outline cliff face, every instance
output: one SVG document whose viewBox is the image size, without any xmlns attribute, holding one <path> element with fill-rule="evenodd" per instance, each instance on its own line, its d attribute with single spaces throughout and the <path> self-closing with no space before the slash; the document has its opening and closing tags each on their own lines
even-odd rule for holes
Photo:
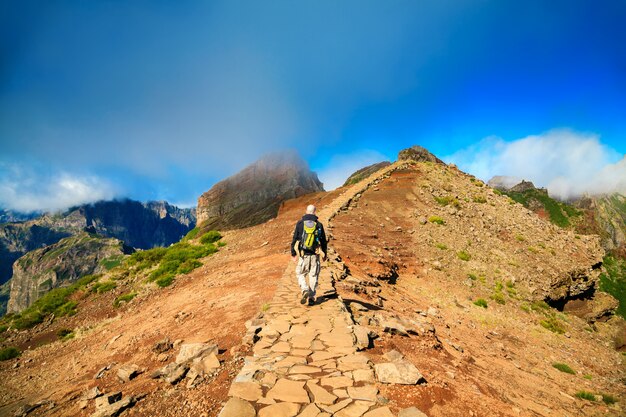
<svg viewBox="0 0 626 417">
<path fill-rule="evenodd" d="M 116 239 L 106 238 L 83 232 L 76 235 L 62 239 L 58 242 L 43 248 L 28 252 L 14 263 L 10 289 L 10 296 L 7 308 L 8 312 L 18 312 L 26 308 L 44 294 L 52 289 L 68 284 L 85 275 L 102 272 L 106 270 L 104 261 L 122 257 L 125 251 L 123 243 Z"/>
<path fill-rule="evenodd" d="M 130 200 L 121 200 L 96 203 L 73 208 L 62 214 L 45 214 L 35 219 L 24 222 L 0 224 L 0 284 L 7 282 L 12 276 L 12 263 L 27 252 L 53 244 L 66 237 L 80 233 L 87 228 L 103 236 L 116 238 L 135 248 L 147 249 L 157 246 L 167 246 L 177 241 L 195 226 L 195 209 L 181 209 L 164 202 L 156 202 L 142 203 Z"/>
<path fill-rule="evenodd" d="M 323 186 L 316 174 L 309 169 L 306 163 L 296 153 L 281 153 L 267 156 L 259 160 L 238 173 L 218 183 L 198 199 L 197 214 L 198 224 L 208 227 L 226 229 L 245 227 L 261 223 L 276 216 L 281 202 L 287 199 L 298 197 L 309 193 L 323 191 Z"/>
</svg>

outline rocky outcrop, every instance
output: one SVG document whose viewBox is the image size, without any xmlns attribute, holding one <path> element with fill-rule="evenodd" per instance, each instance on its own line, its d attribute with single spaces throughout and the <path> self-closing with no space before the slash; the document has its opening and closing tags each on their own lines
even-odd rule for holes
<svg viewBox="0 0 626 417">
<path fill-rule="evenodd" d="M 365 167 L 355 172 L 347 179 L 343 185 L 344 186 L 355 184 L 360 181 L 368 177 L 374 173 L 390 165 L 391 163 L 387 161 L 376 163 Z"/>
<path fill-rule="evenodd" d="M 577 226 L 581 233 L 594 233 L 601 236 L 604 249 L 616 253 L 626 258 L 626 197 L 618 192 L 610 195 L 592 196 L 585 196 L 572 202 L 573 205 L 584 211 L 585 216 L 582 222 Z"/>
<path fill-rule="evenodd" d="M 310 170 L 306 162 L 294 153 L 278 153 L 269 155 L 259 160 L 238 173 L 214 185 L 211 189 L 200 196 L 197 208 L 197 216 L 198 224 L 204 227 L 223 229 L 240 228 L 262 223 L 276 216 L 280 205 L 283 201 L 310 193 L 323 191 L 323 186 L 315 173 Z"/>
<path fill-rule="evenodd" d="M 8 312 L 18 312 L 29 306 L 41 296 L 52 289 L 66 285 L 85 275 L 101 272 L 106 269 L 103 261 L 113 258 L 121 258 L 127 250 L 121 241 L 84 232 L 64 239 L 52 245 L 29 252 L 14 263 L 8 307 Z"/>
<path fill-rule="evenodd" d="M 423 147 L 415 145 L 410 148 L 405 149 L 400 151 L 398 155 L 398 160 L 401 161 L 410 160 L 418 162 L 429 162 L 443 164 L 445 163 Z"/>
</svg>

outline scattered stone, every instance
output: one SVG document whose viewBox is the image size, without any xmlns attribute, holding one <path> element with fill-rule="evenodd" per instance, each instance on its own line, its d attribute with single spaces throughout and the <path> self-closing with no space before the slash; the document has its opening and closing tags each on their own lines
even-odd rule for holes
<svg viewBox="0 0 626 417">
<path fill-rule="evenodd" d="M 402 360 L 404 357 L 401 353 L 396 350 L 392 350 L 382 355 L 384 356 L 382 357 L 391 362 Z"/>
<path fill-rule="evenodd" d="M 436 318 L 440 317 L 439 312 L 439 310 L 435 308 L 431 307 L 429 307 L 427 311 L 428 316 L 434 317 Z"/>
<path fill-rule="evenodd" d="M 411 407 L 402 410 L 399 412 L 398 417 L 429 417 L 421 411 L 415 407 Z"/>
<path fill-rule="evenodd" d="M 84 400 L 89 400 L 94 399 L 102 394 L 102 393 L 99 388 L 99 387 L 96 386 L 94 387 L 83 392 L 83 393 L 80 398 Z"/>
<path fill-rule="evenodd" d="M 398 320 L 394 318 L 388 318 L 381 323 L 381 327 L 383 327 L 384 331 L 392 334 L 396 334 L 404 336 L 408 336 L 408 332 L 405 326 Z"/>
<path fill-rule="evenodd" d="M 117 372 L 117 376 L 120 381 L 124 383 L 128 382 L 137 376 L 142 372 L 138 366 L 133 364 L 134 365 L 124 365 L 119 368 Z"/>
<path fill-rule="evenodd" d="M 91 417 L 115 417 L 125 410 L 131 407 L 135 404 L 135 398 L 131 396 L 118 401 L 108 405 L 106 405 L 101 408 L 97 408 L 95 413 Z"/>
<path fill-rule="evenodd" d="M 115 365 L 115 363 L 111 363 L 102 368 L 95 374 L 94 379 L 99 379 L 103 377 L 106 373 L 109 369 L 110 370 L 113 365 Z"/>
<path fill-rule="evenodd" d="M 191 367 L 196 369 L 200 374 L 205 375 L 211 373 L 220 367 L 220 362 L 215 353 L 213 352 L 207 356 L 201 358 L 197 358 L 193 360 Z"/>
<path fill-rule="evenodd" d="M 383 363 L 374 365 L 376 376 L 379 382 L 384 383 L 389 383 L 413 385 L 418 383 L 424 379 L 422 375 L 414 365 L 407 361 L 403 360 L 390 363 Z"/>
<path fill-rule="evenodd" d="M 105 394 L 102 396 L 95 399 L 95 406 L 96 410 L 109 406 L 109 405 L 119 401 L 122 399 L 122 393 L 120 392 L 112 392 L 114 393 Z"/>
<path fill-rule="evenodd" d="M 362 326 L 356 325 L 353 330 L 356 340 L 356 344 L 357 350 L 362 350 L 368 348 L 370 343 L 369 336 L 369 330 Z"/>
<path fill-rule="evenodd" d="M 152 350 L 156 353 L 162 354 L 172 349 L 173 347 L 173 343 L 168 339 L 170 338 L 166 338 L 158 342 L 153 345 Z"/>
<path fill-rule="evenodd" d="M 200 356 L 207 355 L 211 353 L 217 353 L 218 351 L 217 345 L 213 344 L 201 343 L 192 343 L 190 344 L 185 344 L 181 345 L 179 353 L 176 358 L 175 362 L 178 364 L 182 364 L 190 361 Z"/>
<path fill-rule="evenodd" d="M 224 407 L 218 415 L 218 417 L 256 417 L 256 412 L 253 406 L 248 402 L 239 398 L 233 397 L 228 400 L 228 401 Z"/>
</svg>

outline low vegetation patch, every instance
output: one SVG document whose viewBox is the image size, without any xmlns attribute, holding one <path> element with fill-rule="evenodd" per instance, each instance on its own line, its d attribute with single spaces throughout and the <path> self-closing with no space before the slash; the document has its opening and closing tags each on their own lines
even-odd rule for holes
<svg viewBox="0 0 626 417">
<path fill-rule="evenodd" d="M 483 196 L 474 196 L 473 198 L 473 202 L 478 203 L 486 203 L 487 201 L 485 197 Z"/>
<path fill-rule="evenodd" d="M 448 196 L 440 197 L 434 196 L 434 198 L 439 205 L 444 206 L 451 205 L 457 208 L 460 208 L 460 202 L 454 197 Z"/>
<path fill-rule="evenodd" d="M 600 394 L 602 397 L 602 401 L 607 405 L 612 405 L 616 403 L 617 401 L 617 400 L 614 396 L 609 394 L 602 393 Z"/>
<path fill-rule="evenodd" d="M 148 282 L 154 282 L 160 287 L 165 287 L 171 285 L 177 275 L 186 274 L 192 271 L 202 265 L 199 259 L 215 253 L 218 249 L 215 243 L 221 239 L 221 235 L 216 231 L 208 231 L 199 236 L 199 244 L 193 244 L 183 240 L 166 248 L 156 248 L 144 251 L 137 252 L 130 256 L 126 263 L 133 273 L 137 274 L 142 271 L 150 269 L 153 271 L 147 277 Z"/>
<path fill-rule="evenodd" d="M 560 334 L 564 334 L 566 330 L 562 322 L 557 318 L 553 315 L 551 315 L 540 321 L 540 325 L 550 331 L 554 333 Z"/>
<path fill-rule="evenodd" d="M 578 398 L 594 402 L 596 401 L 595 395 L 593 393 L 586 391 L 582 390 L 577 392 L 576 391 L 575 396 Z"/>
<path fill-rule="evenodd" d="M 570 226 L 570 218 L 580 216 L 582 213 L 570 205 L 553 199 L 544 191 L 534 189 L 521 192 L 505 192 L 511 199 L 523 205 L 528 208 L 531 204 L 533 200 L 539 202 L 544 208 L 548 214 L 550 221 L 560 227 L 564 228 Z"/>
<path fill-rule="evenodd" d="M 3 361 L 12 359 L 18 357 L 21 353 L 19 349 L 15 347 L 6 347 L 0 349 L 0 361 Z"/>
<path fill-rule="evenodd" d="M 116 288 L 117 286 L 116 282 L 110 281 L 104 281 L 102 282 L 97 282 L 91 287 L 90 291 L 94 293 L 104 293 L 112 290 Z"/>
<path fill-rule="evenodd" d="M 126 303 L 130 301 L 134 298 L 136 297 L 137 293 L 136 292 L 133 292 L 125 294 L 119 296 L 115 299 L 113 303 L 114 307 L 119 307 L 122 303 Z"/>
<path fill-rule="evenodd" d="M 472 303 L 475 305 L 483 308 L 487 308 L 488 306 L 488 304 L 486 300 L 482 298 L 479 298 Z"/>
<path fill-rule="evenodd" d="M 72 339 L 75 335 L 74 331 L 70 329 L 65 329 L 65 328 L 57 331 L 57 336 L 60 340 L 65 341 Z"/>
<path fill-rule="evenodd" d="M 464 251 L 461 251 L 457 252 L 457 257 L 460 259 L 464 261 L 468 261 L 471 259 L 471 255 L 468 252 Z"/>
<path fill-rule="evenodd" d="M 610 294 L 620 302 L 616 313 L 626 319 L 626 260 L 615 257 L 611 255 L 604 256 L 603 262 L 606 272 L 600 275 L 600 282 L 599 289 Z"/>
<path fill-rule="evenodd" d="M 118 266 L 122 263 L 124 256 L 125 255 L 116 255 L 104 259 L 100 261 L 100 265 L 102 265 L 106 270 L 110 270 Z"/>
<path fill-rule="evenodd" d="M 441 250 L 446 250 L 448 249 L 447 245 L 446 245 L 442 243 L 439 243 L 435 244 L 435 246 L 436 247 Z"/>
<path fill-rule="evenodd" d="M 576 373 L 570 366 L 564 363 L 553 363 L 553 365 L 552 366 L 562 372 L 570 374 L 575 375 Z"/>
<path fill-rule="evenodd" d="M 428 221 L 431 223 L 442 225 L 446 224 L 445 223 L 444 219 L 439 216 L 433 215 L 428 218 Z"/>
</svg>

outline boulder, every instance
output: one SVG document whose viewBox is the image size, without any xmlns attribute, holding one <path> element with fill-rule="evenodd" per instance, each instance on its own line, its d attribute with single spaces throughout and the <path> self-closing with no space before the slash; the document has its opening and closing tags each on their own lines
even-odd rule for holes
<svg viewBox="0 0 626 417">
<path fill-rule="evenodd" d="M 176 358 L 175 362 L 178 364 L 182 364 L 191 361 L 196 358 L 200 356 L 205 356 L 211 353 L 217 353 L 218 349 L 217 345 L 213 344 L 201 343 L 192 343 L 188 344 L 181 344 L 179 353 Z"/>
</svg>

